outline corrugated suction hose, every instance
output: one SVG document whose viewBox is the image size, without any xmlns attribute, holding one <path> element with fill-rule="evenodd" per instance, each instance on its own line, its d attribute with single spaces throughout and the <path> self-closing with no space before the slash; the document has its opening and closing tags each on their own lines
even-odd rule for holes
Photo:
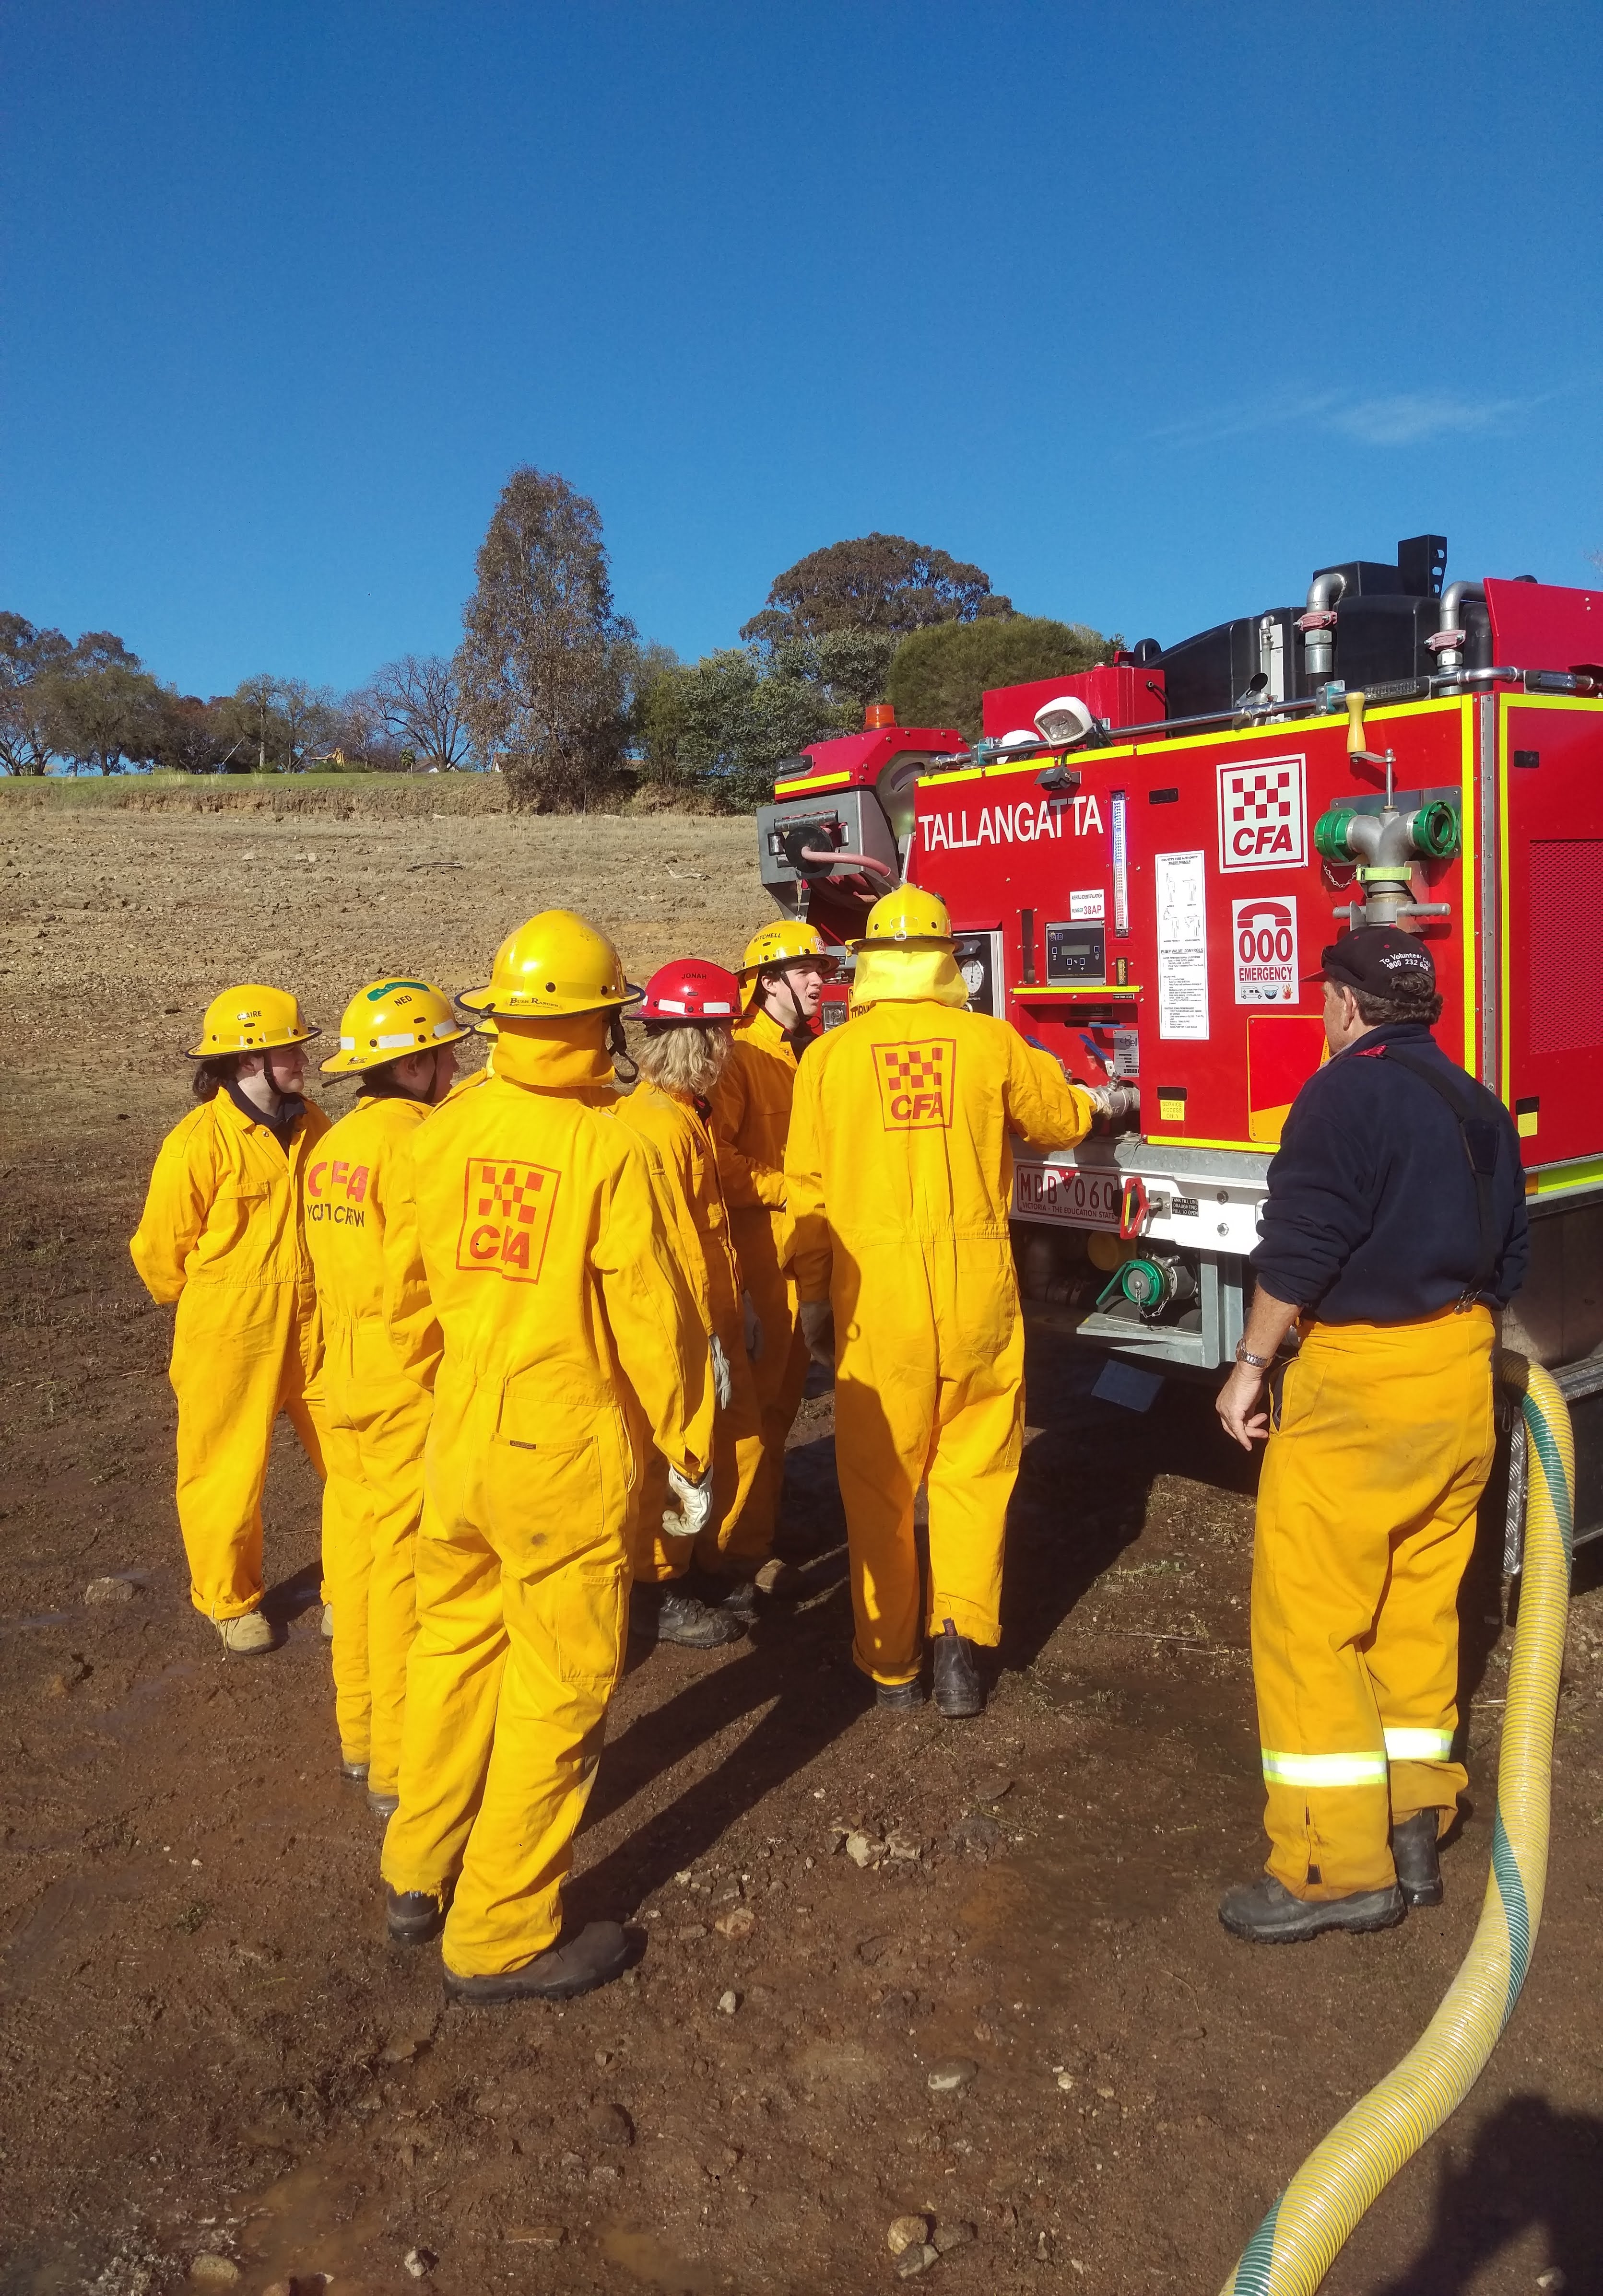
<svg viewBox="0 0 1603 2296">
<path fill-rule="evenodd" d="M 1360 2218 L 1402 2166 L 1460 2104 L 1485 2066 L 1519 1996 L 1541 1918 L 1547 1872 L 1552 1742 L 1566 1633 L 1573 1538 L 1574 1447 L 1567 1406 L 1551 1374 L 1505 1353 L 1499 1375 L 1522 1396 L 1528 1462 L 1523 1582 L 1508 1685 L 1490 1874 L 1482 1914 L 1467 1955 L 1417 2046 L 1334 2128 L 1304 2162 L 1254 2231 L 1221 2296 L 1312 2296 Z"/>
</svg>

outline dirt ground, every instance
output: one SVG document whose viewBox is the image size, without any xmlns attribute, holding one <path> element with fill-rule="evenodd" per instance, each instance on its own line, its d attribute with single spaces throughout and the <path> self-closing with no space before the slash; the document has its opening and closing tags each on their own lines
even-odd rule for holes
<svg viewBox="0 0 1603 2296">
<path fill-rule="evenodd" d="M 657 819 L 332 821 L 38 809 L 5 815 L 4 1376 L 8 1468 L 0 1521 L 0 2290 L 156 2296 L 177 2284 L 363 2292 L 867 2292 L 894 2284 L 891 2220 L 921 2211 L 941 2235 L 933 2281 L 953 2296 L 1073 2287 L 1105 2296 L 1216 2290 L 1268 2202 L 1319 2136 L 1414 2040 L 1464 1952 L 1484 1890 L 1508 1638 L 1494 1561 L 1467 1592 L 1466 1689 L 1474 1810 L 1449 1862 L 1449 1904 L 1383 1936 L 1271 1953 L 1229 1939 L 1213 1905 L 1262 1855 L 1246 1628 L 1252 1487 L 1197 1391 L 1169 1387 L 1146 1419 L 1091 1399 L 1097 1365 L 1048 1342 L 1031 1360 L 1029 1444 L 1010 1532 L 1007 1638 L 991 1709 L 974 1725 L 876 1716 L 852 1673 L 828 1395 L 810 1399 L 795 1433 L 783 1535 L 807 1588 L 724 1653 L 631 1652 L 570 1891 L 571 1912 L 637 1924 L 642 1958 L 624 1981 L 564 2009 L 443 2010 L 434 1956 L 384 1943 L 374 1820 L 338 1774 L 326 1652 L 316 1629 L 317 1489 L 285 1432 L 267 1494 L 269 1576 L 288 1641 L 266 1660 L 229 1660 L 189 1607 L 174 1512 L 168 1316 L 144 1300 L 126 1252 L 157 1141 L 188 1103 L 183 1061 L 206 996 L 230 976 L 283 980 L 328 1027 L 352 988 L 382 967 L 476 981 L 503 931 L 541 905 L 571 901 L 612 930 L 635 975 L 686 946 L 729 959 L 762 914 L 747 824 Z M 1603 2026 L 1597 2003 L 1603 1875 L 1603 1597 L 1582 1563 L 1560 1717 L 1548 1910 L 1521 2007 L 1472 2100 L 1375 2207 L 1326 2284 L 1342 2296 L 1603 2289 Z M 932 2089 L 931 2070 L 953 2058 L 973 2069 L 959 2087 Z M 111 1575 L 129 1597 L 86 1606 L 86 1585 Z"/>
</svg>

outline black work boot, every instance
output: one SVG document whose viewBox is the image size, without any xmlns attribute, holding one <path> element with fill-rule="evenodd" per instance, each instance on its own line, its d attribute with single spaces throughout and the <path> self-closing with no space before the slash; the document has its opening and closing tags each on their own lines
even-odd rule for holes
<svg viewBox="0 0 1603 2296">
<path fill-rule="evenodd" d="M 916 1680 L 896 1685 L 875 1684 L 875 1705 L 882 1710 L 897 1712 L 915 1711 L 922 1708 L 925 1695 L 920 1681 Z"/>
<path fill-rule="evenodd" d="M 399 1791 L 374 1789 L 370 1787 L 366 1797 L 369 1808 L 375 1815 L 387 1820 L 398 1811 L 399 1805 Z"/>
<path fill-rule="evenodd" d="M 979 1715 L 984 1708 L 984 1695 L 971 1640 L 958 1634 L 953 1620 L 944 1620 L 941 1633 L 933 1639 L 933 1698 L 939 1712 L 947 1718 L 967 1718 Z"/>
<path fill-rule="evenodd" d="M 630 1590 L 629 1634 L 653 1642 L 709 1649 L 734 1642 L 746 1631 L 742 1620 L 725 1606 L 714 1608 L 668 1584 L 638 1583 Z"/>
<path fill-rule="evenodd" d="M 1233 1935 L 1255 1942 L 1298 1942 L 1330 1929 L 1366 1933 L 1389 1927 L 1404 1918 L 1405 1906 L 1402 1892 L 1396 1885 L 1329 1900 L 1303 1900 L 1294 1896 L 1278 1879 L 1267 1874 L 1228 1891 L 1218 1906 L 1221 1922 Z"/>
<path fill-rule="evenodd" d="M 444 1988 L 449 1999 L 481 2004 L 508 2003 L 528 1998 L 565 2001 L 617 1979 L 629 1964 L 629 1947 L 623 1930 L 614 1923 L 590 1923 L 577 1937 L 547 1950 L 523 1967 L 507 1972 L 467 1978 L 444 1968 Z"/>
<path fill-rule="evenodd" d="M 425 1944 L 439 1935 L 445 1923 L 446 1906 L 431 1893 L 421 1891 L 399 1892 L 385 1884 L 386 1924 L 389 1939 L 396 1944 L 411 1945 Z M 448 1905 L 450 1891 L 444 1893 Z"/>
<path fill-rule="evenodd" d="M 341 1765 L 341 1776 L 345 1782 L 366 1785 L 369 1774 L 369 1764 L 366 1761 L 347 1761 L 342 1759 Z"/>
<path fill-rule="evenodd" d="M 1410 1908 L 1441 1905 L 1444 1894 L 1438 1852 L 1438 1811 L 1429 1808 L 1393 1826 L 1391 1840 L 1398 1884 Z"/>
</svg>

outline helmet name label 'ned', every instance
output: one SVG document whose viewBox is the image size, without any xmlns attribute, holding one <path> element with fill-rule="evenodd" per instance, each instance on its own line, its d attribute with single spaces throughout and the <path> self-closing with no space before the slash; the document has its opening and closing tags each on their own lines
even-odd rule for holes
<svg viewBox="0 0 1603 2296">
<path fill-rule="evenodd" d="M 1220 865 L 1225 871 L 1297 866 L 1305 862 L 1305 756 L 1300 755 L 1226 762 L 1218 767 Z"/>
<path fill-rule="evenodd" d="M 464 1212 L 456 1249 L 456 1266 L 461 1271 L 495 1274 L 513 1282 L 538 1283 L 561 1175 L 556 1170 L 514 1158 L 471 1158 L 464 1172 Z"/>
<path fill-rule="evenodd" d="M 928 1039 L 917 1042 L 886 1044 L 875 1046 L 875 1065 L 881 1102 L 883 1128 L 887 1131 L 950 1128 L 957 1046 L 953 1039 Z"/>
</svg>

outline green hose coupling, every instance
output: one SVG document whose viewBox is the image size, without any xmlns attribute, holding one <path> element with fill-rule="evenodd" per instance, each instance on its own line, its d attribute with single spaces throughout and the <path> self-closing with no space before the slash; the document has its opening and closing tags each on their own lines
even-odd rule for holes
<svg viewBox="0 0 1603 2296">
<path fill-rule="evenodd" d="M 1437 800 L 1420 807 L 1410 818 L 1410 832 L 1414 849 L 1423 857 L 1446 861 L 1457 857 L 1461 849 L 1460 825 L 1457 808 L 1450 800 Z"/>
<path fill-rule="evenodd" d="M 1345 861 L 1354 857 L 1347 841 L 1349 826 L 1357 811 L 1354 806 L 1339 804 L 1331 808 L 1319 817 L 1315 826 L 1314 840 L 1316 850 L 1323 858 L 1332 861 Z"/>
</svg>

